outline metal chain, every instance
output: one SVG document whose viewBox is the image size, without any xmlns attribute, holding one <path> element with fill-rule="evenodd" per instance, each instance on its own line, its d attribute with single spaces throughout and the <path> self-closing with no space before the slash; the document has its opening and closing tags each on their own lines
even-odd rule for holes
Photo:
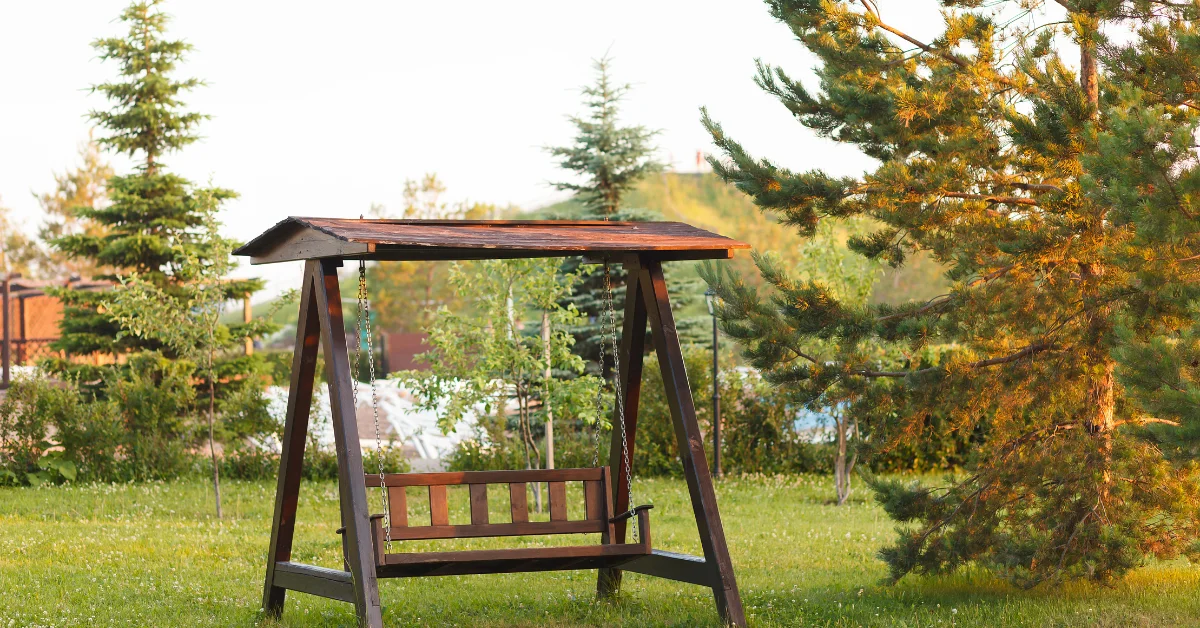
<svg viewBox="0 0 1200 628">
<path fill-rule="evenodd" d="M 382 512 L 384 516 L 385 546 L 386 551 L 390 552 L 391 537 L 390 512 L 388 505 L 388 490 L 385 485 L 385 474 L 379 414 L 379 406 L 374 359 L 372 333 L 371 329 L 365 260 L 360 260 L 358 284 L 358 313 L 356 329 L 357 337 L 354 346 L 354 359 L 352 363 L 353 397 L 355 409 L 358 404 L 358 372 L 362 338 L 366 337 L 371 396 L 376 446 L 376 457 L 382 507 Z"/>
<path fill-rule="evenodd" d="M 597 390 L 596 399 L 596 419 L 594 425 L 594 430 L 596 443 L 593 453 L 593 467 L 599 467 L 599 453 L 602 445 L 601 434 L 601 424 L 600 419 L 604 414 L 605 410 L 604 405 L 604 389 L 601 385 Z M 599 344 L 599 363 L 602 371 L 605 360 L 605 339 L 602 337 Z M 600 322 L 603 328 L 604 323 L 602 318 Z"/>
<path fill-rule="evenodd" d="M 621 368 L 618 344 L 617 326 L 612 286 L 611 271 L 607 260 L 604 265 L 604 275 L 606 310 L 609 326 L 608 335 L 614 363 L 613 373 L 616 410 L 621 428 L 622 459 L 625 470 L 627 487 L 627 507 L 631 508 L 635 505 L 633 500 L 631 462 L 628 445 L 624 410 L 625 410 L 621 380 Z M 632 537 L 635 542 L 639 541 L 638 526 L 630 526 L 632 533 Z"/>
</svg>

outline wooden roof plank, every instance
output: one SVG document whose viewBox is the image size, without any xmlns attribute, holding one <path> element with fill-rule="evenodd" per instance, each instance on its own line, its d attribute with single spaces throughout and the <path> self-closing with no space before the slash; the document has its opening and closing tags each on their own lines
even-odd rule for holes
<svg viewBox="0 0 1200 628">
<path fill-rule="evenodd" d="M 680 222 L 531 221 L 447 221 L 377 220 L 291 217 L 279 223 L 236 251 L 237 255 L 250 256 L 254 264 L 329 257 L 405 260 L 440 260 L 583 255 L 593 258 L 612 258 L 635 253 L 651 253 L 664 260 L 729 258 L 735 249 L 750 248 L 745 244 Z"/>
</svg>

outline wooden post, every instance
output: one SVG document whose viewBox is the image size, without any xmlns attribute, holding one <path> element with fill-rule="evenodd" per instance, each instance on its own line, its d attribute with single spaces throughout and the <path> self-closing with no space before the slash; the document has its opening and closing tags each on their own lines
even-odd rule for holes
<svg viewBox="0 0 1200 628">
<path fill-rule="evenodd" d="M 11 379 L 11 347 L 12 343 L 10 315 L 11 309 L 11 284 L 12 274 L 10 273 L 5 276 L 3 283 L 3 292 L 0 306 L 3 310 L 2 316 L 3 336 L 3 344 L 0 350 L 0 361 L 2 361 L 2 375 L 0 375 L 0 388 L 8 389 Z"/>
<path fill-rule="evenodd" d="M 244 323 L 248 324 L 252 322 L 252 315 L 251 294 L 248 292 L 244 294 L 243 312 L 244 318 Z M 254 348 L 253 343 L 253 338 L 247 337 L 245 340 L 245 355 L 248 356 L 253 355 Z"/>
<path fill-rule="evenodd" d="M 275 507 L 271 530 L 263 604 L 265 612 L 277 617 L 283 612 L 286 590 L 275 582 L 276 565 L 290 561 L 292 544 L 296 520 L 298 497 L 314 383 L 320 335 L 319 319 L 314 294 L 314 270 L 318 263 L 311 260 L 305 264 L 304 278 L 297 322 L 297 332 L 281 452 Z"/>
<path fill-rule="evenodd" d="M 631 258 L 623 264 L 627 275 L 625 307 L 620 355 L 621 369 L 619 376 L 624 398 L 624 407 L 615 409 L 613 420 L 609 459 L 609 466 L 613 475 L 612 482 L 613 513 L 622 513 L 629 509 L 628 475 L 625 465 L 625 458 L 621 438 L 622 431 L 619 422 L 624 420 L 625 446 L 628 451 L 630 465 L 633 457 L 640 397 L 647 316 L 646 302 L 639 287 L 642 272 L 637 258 Z M 618 569 L 602 569 L 598 574 L 597 595 L 602 598 L 615 596 L 621 585 L 622 571 Z M 626 543 L 627 520 L 615 524 L 613 539 L 604 542 Z"/>
<path fill-rule="evenodd" d="M 382 628 L 382 620 L 377 577 L 362 460 L 352 388 L 337 268 L 341 266 L 341 259 L 324 259 L 311 265 L 321 330 L 321 340 L 325 360 L 336 452 L 338 459 L 340 504 L 347 548 L 351 551 L 345 557 L 353 584 L 355 605 L 360 625 L 372 628 Z"/>
<path fill-rule="evenodd" d="M 711 477 L 705 456 L 704 440 L 698 425 L 680 345 L 661 265 L 657 260 L 647 260 L 644 264 L 639 287 L 647 304 L 650 326 L 677 438 L 678 448 L 689 490 L 707 568 L 712 570 L 709 578 L 719 613 L 727 624 L 745 626 L 745 618 L 723 530 Z"/>
</svg>

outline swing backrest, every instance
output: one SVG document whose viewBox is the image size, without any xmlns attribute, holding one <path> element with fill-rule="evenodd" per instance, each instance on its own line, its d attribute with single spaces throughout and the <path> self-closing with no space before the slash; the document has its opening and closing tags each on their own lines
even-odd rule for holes
<svg viewBox="0 0 1200 628">
<path fill-rule="evenodd" d="M 613 536 L 611 487 L 608 467 L 566 469 L 384 474 L 383 483 L 386 488 L 392 541 L 510 536 L 603 533 L 606 539 Z M 470 524 L 450 524 L 447 487 L 468 485 L 470 501 Z M 407 487 L 427 487 L 430 516 L 429 525 L 409 525 Z M 549 521 L 530 521 L 527 487 L 532 483 L 549 483 Z M 487 486 L 496 484 L 508 486 L 509 516 L 506 521 L 492 521 L 489 513 Z M 571 482 L 582 482 L 584 501 L 584 519 L 568 519 L 567 485 Z M 366 486 L 379 490 L 380 475 L 365 475 Z M 368 501 L 379 505 L 378 498 L 371 494 Z"/>
</svg>

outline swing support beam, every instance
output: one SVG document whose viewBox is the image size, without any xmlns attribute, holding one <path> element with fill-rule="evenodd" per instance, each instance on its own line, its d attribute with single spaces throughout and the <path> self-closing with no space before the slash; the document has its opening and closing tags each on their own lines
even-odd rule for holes
<svg viewBox="0 0 1200 628">
<path fill-rule="evenodd" d="M 393 221 L 290 218 L 235 252 L 257 263 L 305 259 L 289 394 L 262 605 L 267 614 L 281 615 L 288 589 L 353 603 L 361 626 L 383 626 L 367 494 L 356 418 L 337 270 L 345 259 L 472 259 L 582 255 L 624 265 L 628 278 L 620 356 L 624 407 L 615 409 L 614 421 L 624 421 L 626 444 L 633 460 L 647 326 L 660 364 L 679 452 L 703 551 L 703 557 L 659 551 L 598 573 L 597 594 L 604 599 L 618 594 L 625 570 L 711 588 L 719 615 L 727 625 L 745 626 L 745 619 L 692 398 L 662 267 L 663 261 L 686 259 L 721 259 L 748 245 L 678 223 L 637 223 L 534 221 Z M 303 459 L 319 348 L 324 354 L 338 466 L 340 508 L 346 571 L 299 564 L 291 561 Z M 630 508 L 620 430 L 613 429 L 610 451 L 615 513 Z M 626 543 L 627 520 L 615 523 L 615 543 Z"/>
</svg>

